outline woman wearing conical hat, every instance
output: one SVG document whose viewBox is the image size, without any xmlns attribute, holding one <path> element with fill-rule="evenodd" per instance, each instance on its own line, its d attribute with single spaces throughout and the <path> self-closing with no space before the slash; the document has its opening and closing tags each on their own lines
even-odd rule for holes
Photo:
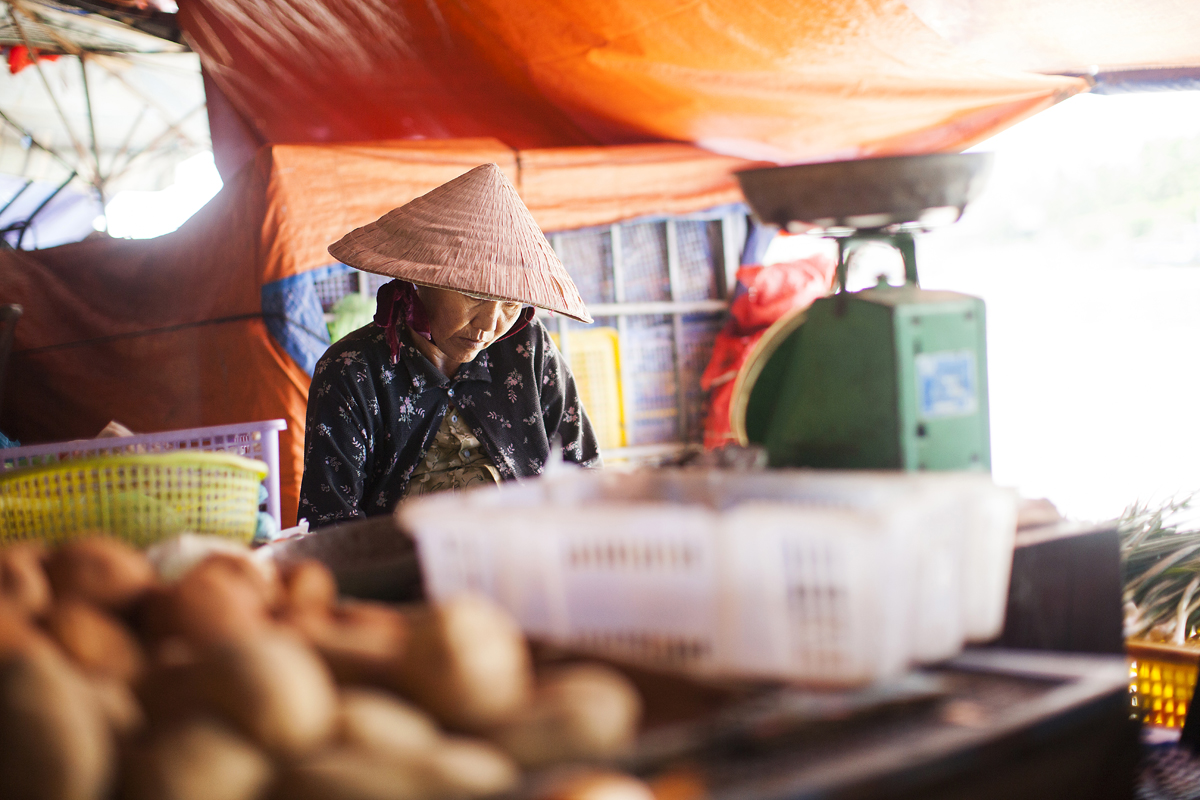
<svg viewBox="0 0 1200 800">
<path fill-rule="evenodd" d="M 388 512 L 404 497 L 540 474 L 550 454 L 552 440 L 561 439 L 564 459 L 586 466 L 600 466 L 598 444 L 569 370 L 543 326 L 533 318 L 534 306 L 588 323 L 592 321 L 573 282 L 515 190 L 494 163 L 477 168 L 350 233 L 328 249 L 342 263 L 395 279 L 380 289 L 375 322 L 337 341 L 318 362 L 310 389 L 299 513 L 314 526 Z"/>
</svg>

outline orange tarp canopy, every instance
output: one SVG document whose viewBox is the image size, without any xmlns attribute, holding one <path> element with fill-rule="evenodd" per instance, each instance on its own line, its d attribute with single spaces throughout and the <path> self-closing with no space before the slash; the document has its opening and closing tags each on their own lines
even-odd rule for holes
<svg viewBox="0 0 1200 800">
<path fill-rule="evenodd" d="M 278 145 L 270 148 L 269 165 L 258 163 L 269 202 L 269 219 L 263 235 L 265 283 L 332 262 L 325 248 L 347 232 L 484 162 L 497 163 L 517 188 L 542 230 L 549 232 L 610 223 L 650 214 L 685 213 L 742 200 L 732 171 L 753 166 L 753 162 L 712 154 L 684 144 L 636 145 L 602 148 L 562 148 L 515 151 L 492 139 L 327 145 Z"/>
<path fill-rule="evenodd" d="M 36 252 L 0 251 L 0 301 L 24 305 L 7 374 L 1 429 L 27 443 L 93 436 L 112 418 L 140 433 L 283 417 L 289 425 L 281 440 L 281 483 L 285 523 L 294 519 L 302 460 L 302 447 L 309 378 L 268 332 L 263 313 L 262 286 L 333 262 L 325 247 L 352 229 L 482 163 L 496 161 L 520 189 L 539 223 L 548 230 L 605 223 L 663 211 L 686 212 L 732 202 L 740 197 L 729 172 L 748 163 L 681 145 L 646 145 L 597 150 L 512 151 L 495 139 L 358 145 L 280 145 L 265 149 L 203 209 L 174 234 L 150 240 L 93 240 Z"/>
<path fill-rule="evenodd" d="M 793 161 L 961 149 L 1087 86 L 1084 80 L 1010 71 L 972 59 L 943 39 L 900 0 L 543 0 L 535 4 L 510 0 L 263 0 L 250 6 L 237 0 L 180 0 L 180 20 L 212 86 L 214 147 L 225 172 L 242 136 L 260 143 L 334 142 L 492 137 L 519 149 L 677 141 L 748 158 Z"/>
</svg>

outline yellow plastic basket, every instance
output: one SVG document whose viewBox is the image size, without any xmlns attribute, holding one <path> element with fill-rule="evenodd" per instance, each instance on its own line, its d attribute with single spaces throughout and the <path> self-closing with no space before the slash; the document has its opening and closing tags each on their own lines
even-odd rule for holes
<svg viewBox="0 0 1200 800">
<path fill-rule="evenodd" d="M 1194 693 L 1200 661 L 1200 649 L 1134 640 L 1126 640 L 1126 647 L 1130 668 L 1129 690 L 1132 716 L 1146 725 L 1169 728 L 1182 728 Z"/>
<path fill-rule="evenodd" d="M 626 443 L 620 374 L 620 349 L 618 332 L 613 328 L 599 327 L 580 331 L 572 330 L 569 335 L 567 357 L 580 399 L 593 426 L 601 450 L 623 447 Z M 551 333 L 556 346 L 560 346 L 558 334 Z"/>
<path fill-rule="evenodd" d="M 0 476 L 0 543 L 28 539 L 57 543 L 85 532 L 101 531 L 142 547 L 184 531 L 220 535 L 249 542 L 255 531 L 259 501 L 259 487 L 268 470 L 264 462 L 222 453 L 185 451 L 161 454 L 128 455 L 66 461 L 47 466 L 18 470 Z"/>
</svg>

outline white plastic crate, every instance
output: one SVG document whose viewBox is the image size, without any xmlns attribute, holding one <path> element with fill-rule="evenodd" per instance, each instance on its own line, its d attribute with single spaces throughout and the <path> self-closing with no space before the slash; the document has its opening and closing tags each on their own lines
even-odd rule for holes
<svg viewBox="0 0 1200 800">
<path fill-rule="evenodd" d="M 918 479 L 857 473 L 665 471 L 626 474 L 579 471 L 496 489 L 422 498 L 399 506 L 400 521 L 416 534 L 428 592 L 440 599 L 466 590 L 487 593 L 511 611 L 530 634 L 567 645 L 701 673 L 790 678 L 830 684 L 858 684 L 894 675 L 912 661 L 931 661 L 955 655 L 978 620 L 968 620 L 966 508 L 977 484 L 955 480 Z"/>
<path fill-rule="evenodd" d="M 1011 506 L 1010 517 L 1000 519 L 1001 527 L 1007 526 L 1009 561 L 1015 524 L 1015 494 L 995 487 L 986 476 L 933 475 L 926 477 L 895 473 L 801 470 L 773 470 L 749 474 L 694 470 L 642 472 L 619 490 L 630 501 L 664 498 L 674 502 L 707 505 L 717 509 L 734 509 L 749 502 L 774 503 L 779 514 L 793 514 L 798 507 L 848 510 L 874 517 L 878 526 L 893 529 L 900 542 L 896 568 L 911 584 L 902 590 L 912 597 L 903 630 L 910 659 L 931 663 L 957 654 L 965 638 L 989 638 L 996 634 L 978 635 L 991 621 L 969 618 L 966 594 L 980 595 L 980 586 L 998 586 L 998 580 L 980 581 L 979 574 L 988 571 L 983 563 L 967 564 L 968 540 L 975 538 L 978 519 L 966 513 L 982 481 Z M 991 567 L 991 572 L 1001 571 L 1004 577 L 998 589 L 999 599 L 987 608 L 998 607 L 1001 622 L 1007 587 L 1008 563 Z M 561 496 L 567 489 L 561 486 L 551 490 Z"/>
<path fill-rule="evenodd" d="M 796 470 L 792 473 L 791 495 L 799 501 L 846 503 L 862 508 L 878 501 L 879 493 L 919 497 L 927 512 L 940 519 L 926 528 L 927 533 L 942 535 L 949 533 L 951 538 L 927 544 L 939 552 L 939 561 L 952 553 L 958 565 L 962 633 L 968 641 L 982 642 L 994 639 L 1001 632 L 1007 600 L 1017 520 L 1018 496 L 1012 489 L 996 486 L 988 474 L 957 472 L 927 472 L 921 473 Z M 931 579 L 921 582 L 927 589 L 933 587 L 935 574 L 944 575 L 944 570 L 931 563 L 926 566 Z M 936 613 L 938 609 L 932 602 L 925 602 L 924 613 Z"/>
<path fill-rule="evenodd" d="M 279 526 L 281 519 L 279 477 L 279 454 L 278 433 L 287 428 L 286 420 L 277 419 L 264 421 L 169 431 L 131 436 L 80 440 L 0 449 L 0 471 L 55 463 L 65 460 L 140 453 L 157 453 L 188 449 L 235 454 L 264 462 L 269 469 L 264 484 L 267 490 L 267 510 Z"/>
</svg>

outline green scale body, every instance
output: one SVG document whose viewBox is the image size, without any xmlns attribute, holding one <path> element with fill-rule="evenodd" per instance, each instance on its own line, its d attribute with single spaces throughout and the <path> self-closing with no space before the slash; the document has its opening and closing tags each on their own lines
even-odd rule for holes
<svg viewBox="0 0 1200 800">
<path fill-rule="evenodd" d="M 802 466 L 827 468 L 990 471 L 990 451 L 984 303 L 981 299 L 953 292 L 922 290 L 913 282 L 895 288 L 881 281 L 880 286 L 854 293 L 840 293 L 814 302 L 805 321 L 779 348 L 755 388 L 774 395 L 773 409 L 752 403 L 769 417 L 759 420 L 771 466 Z"/>
</svg>

